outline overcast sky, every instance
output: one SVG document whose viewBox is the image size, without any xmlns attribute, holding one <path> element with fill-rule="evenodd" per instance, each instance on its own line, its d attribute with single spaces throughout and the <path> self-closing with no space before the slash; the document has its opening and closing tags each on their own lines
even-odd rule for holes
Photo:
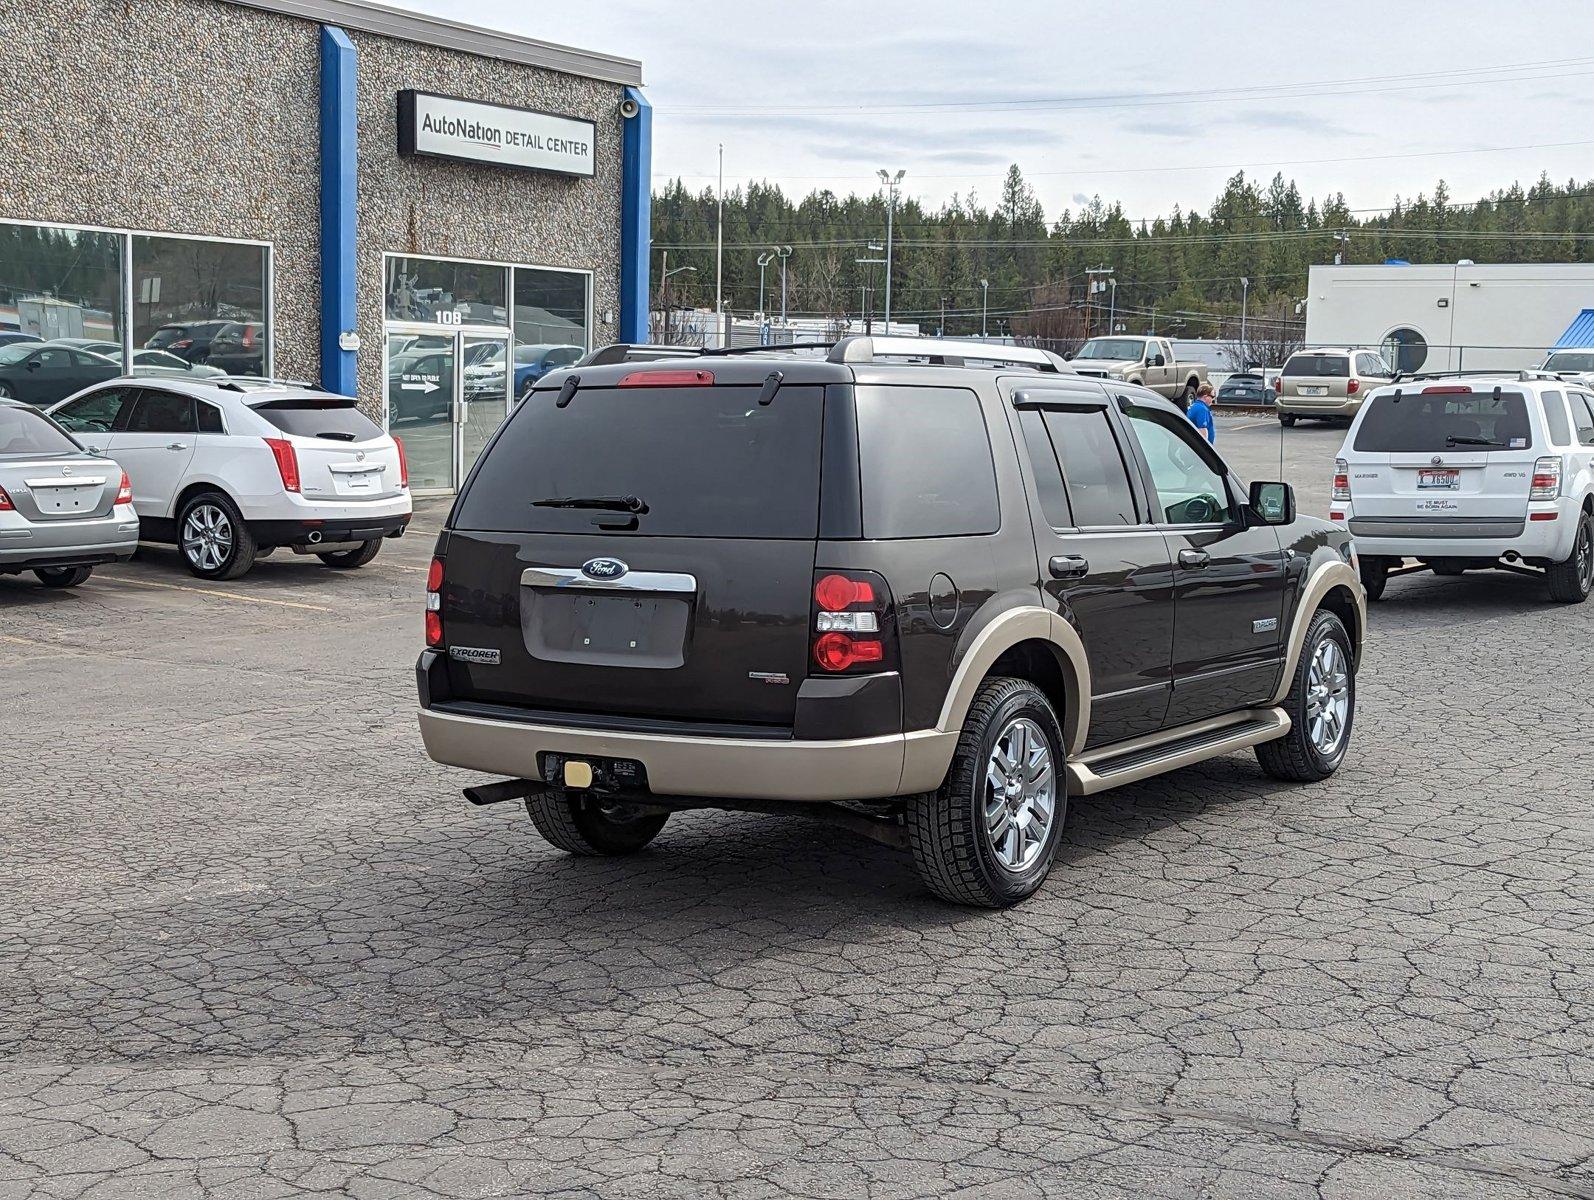
<svg viewBox="0 0 1594 1200">
<path fill-rule="evenodd" d="M 1037 2 L 809 0 L 805 4 L 591 0 L 556 6 L 513 0 L 388 0 L 456 19 L 641 60 L 655 113 L 655 182 L 680 174 L 693 187 L 712 186 L 718 144 L 724 142 L 726 180 L 768 179 L 799 195 L 819 186 L 841 192 L 874 190 L 876 168 L 906 169 L 905 189 L 933 206 L 957 192 L 994 200 L 1008 164 L 1018 162 L 1051 215 L 1099 195 L 1137 217 L 1208 205 L 1229 175 L 1242 168 L 1265 179 L 1282 170 L 1310 197 L 1341 189 L 1355 208 L 1382 207 L 1445 179 L 1459 201 L 1516 180 L 1594 178 L 1594 1 L 1342 0 L 1332 5 L 1280 0 L 1093 5 Z"/>
</svg>

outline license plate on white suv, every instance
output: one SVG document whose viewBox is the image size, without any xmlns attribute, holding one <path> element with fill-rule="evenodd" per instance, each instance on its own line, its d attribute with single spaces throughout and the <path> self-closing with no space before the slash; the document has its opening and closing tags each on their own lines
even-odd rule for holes
<svg viewBox="0 0 1594 1200">
<path fill-rule="evenodd" d="M 336 490 L 338 494 L 363 494 L 379 490 L 380 481 L 382 473 L 380 468 L 357 472 L 347 471 L 337 472 L 335 476 Z"/>
<path fill-rule="evenodd" d="M 1452 469 L 1424 469 L 1419 471 L 1418 478 L 1418 489 L 1456 490 L 1459 486 L 1459 471 Z"/>
</svg>

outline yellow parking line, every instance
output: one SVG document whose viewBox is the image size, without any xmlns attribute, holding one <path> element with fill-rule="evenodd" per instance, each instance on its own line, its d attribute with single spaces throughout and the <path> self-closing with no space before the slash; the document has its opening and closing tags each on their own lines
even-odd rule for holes
<svg viewBox="0 0 1594 1200">
<path fill-rule="evenodd" d="M 180 591 L 226 600 L 320 612 L 335 612 L 332 608 L 311 604 L 258 597 L 225 591 L 161 583 L 100 574 L 95 576 L 96 582 L 101 582 Z"/>
<path fill-rule="evenodd" d="M 1263 427 L 1267 427 L 1277 423 L 1273 421 L 1260 421 L 1249 423 L 1244 425 L 1233 427 L 1233 431 L 1238 431 Z"/>
</svg>

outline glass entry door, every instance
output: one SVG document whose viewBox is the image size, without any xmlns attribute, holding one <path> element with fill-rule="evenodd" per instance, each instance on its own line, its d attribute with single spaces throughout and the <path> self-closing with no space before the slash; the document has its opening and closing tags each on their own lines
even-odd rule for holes
<svg viewBox="0 0 1594 1200">
<path fill-rule="evenodd" d="M 463 482 L 488 440 L 507 416 L 513 372 L 508 337 L 461 334 L 460 360 L 465 364 L 462 376 L 461 416 L 459 430 L 459 482 Z"/>
<path fill-rule="evenodd" d="M 404 328 L 390 323 L 387 330 L 386 353 L 388 428 L 404 441 L 412 491 L 419 493 L 457 492 L 488 439 L 507 415 L 513 372 L 508 335 L 437 331 L 435 327 Z"/>
</svg>

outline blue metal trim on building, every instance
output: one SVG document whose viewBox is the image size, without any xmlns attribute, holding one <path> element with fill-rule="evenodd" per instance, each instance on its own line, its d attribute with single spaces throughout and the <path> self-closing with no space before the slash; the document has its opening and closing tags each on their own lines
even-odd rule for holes
<svg viewBox="0 0 1594 1200">
<path fill-rule="evenodd" d="M 338 27 L 323 25 L 320 42 L 320 146 L 321 168 L 320 224 L 321 299 L 320 304 L 320 342 L 321 386 L 342 395 L 355 396 L 357 391 L 356 352 L 339 348 L 340 334 L 357 330 L 356 293 L 356 207 L 357 201 L 356 54 L 349 36 Z"/>
<path fill-rule="evenodd" d="M 638 88 L 627 87 L 624 96 L 638 106 L 638 114 L 623 119 L 622 164 L 621 247 L 618 341 L 632 343 L 647 343 L 649 330 L 652 112 L 650 103 Z"/>
<path fill-rule="evenodd" d="M 1594 309 L 1584 308 L 1551 349 L 1584 348 L 1594 347 Z"/>
</svg>

